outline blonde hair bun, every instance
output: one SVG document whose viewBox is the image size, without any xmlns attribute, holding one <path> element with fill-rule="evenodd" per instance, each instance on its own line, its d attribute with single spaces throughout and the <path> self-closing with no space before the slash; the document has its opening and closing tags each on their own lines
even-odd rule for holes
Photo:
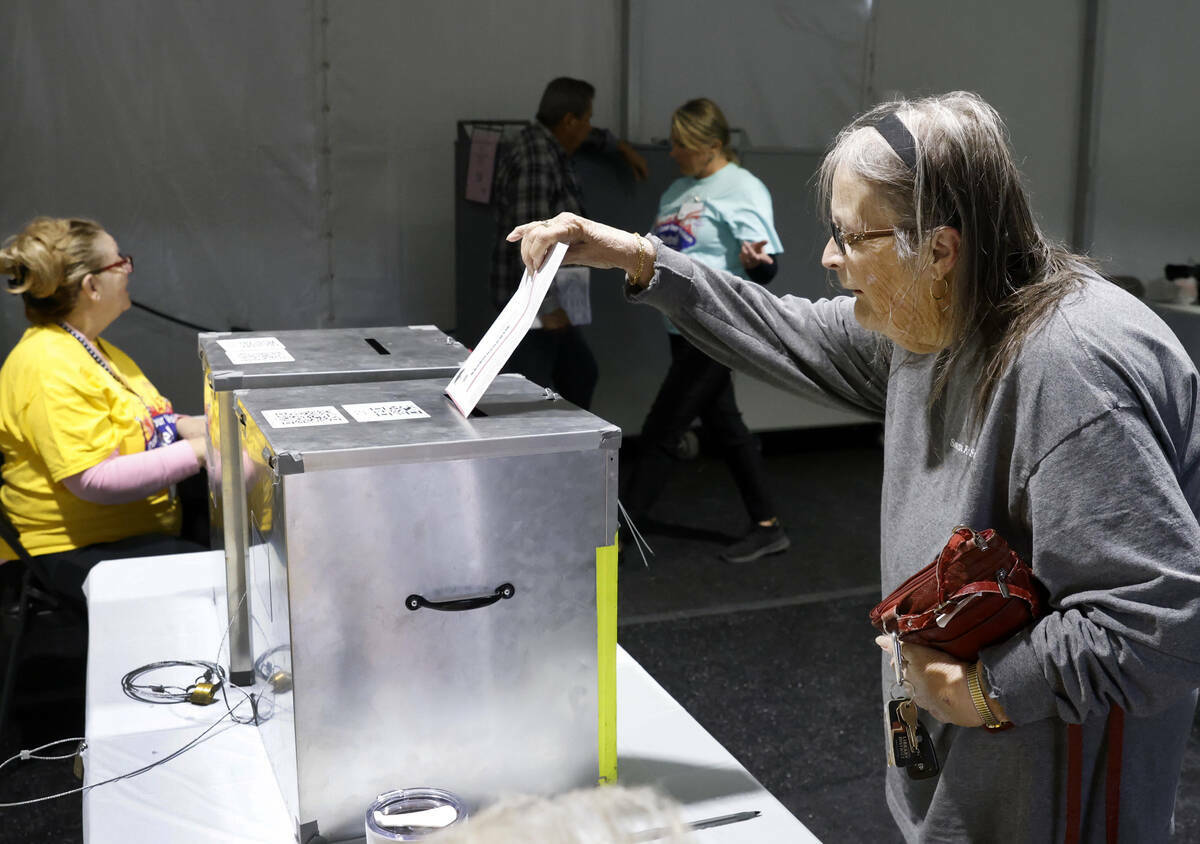
<svg viewBox="0 0 1200 844">
<path fill-rule="evenodd" d="M 18 233 L 8 238 L 0 252 L 0 275 L 11 276 L 7 288 L 10 293 L 23 295 L 27 317 L 35 324 L 43 324 L 57 321 L 72 309 L 78 296 L 81 282 L 97 263 L 96 242 L 104 230 L 98 223 L 87 219 L 41 217 L 32 220 Z"/>
</svg>

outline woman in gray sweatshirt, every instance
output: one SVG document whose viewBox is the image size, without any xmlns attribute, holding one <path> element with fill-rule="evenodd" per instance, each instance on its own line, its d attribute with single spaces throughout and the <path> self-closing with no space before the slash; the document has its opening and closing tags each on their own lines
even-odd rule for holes
<svg viewBox="0 0 1200 844">
<path fill-rule="evenodd" d="M 956 524 L 995 528 L 1029 564 L 1049 595 L 1048 614 L 967 664 L 925 647 L 903 645 L 905 672 L 942 763 L 939 776 L 913 780 L 901 769 L 888 770 L 887 800 L 900 829 L 909 841 L 1091 841 L 1118 834 L 1121 841 L 1164 841 L 1171 834 L 1174 800 L 1200 683 L 1200 374 L 1168 328 L 1142 303 L 1098 275 L 1090 262 L 1045 239 L 1031 212 L 999 115 L 976 95 L 958 92 L 922 100 L 889 102 L 863 115 L 840 133 L 821 168 L 823 198 L 832 231 L 822 261 L 851 295 L 816 301 L 774 296 L 759 286 L 689 260 L 653 238 L 616 230 L 570 214 L 516 228 L 526 265 L 537 266 L 553 242 L 571 244 L 565 261 L 626 271 L 629 299 L 659 307 L 690 340 L 718 360 L 783 388 L 876 415 L 885 422 L 885 462 L 881 513 L 882 593 L 888 593 L 936 556 Z M 883 659 L 884 697 L 892 685 L 889 653 Z"/>
</svg>

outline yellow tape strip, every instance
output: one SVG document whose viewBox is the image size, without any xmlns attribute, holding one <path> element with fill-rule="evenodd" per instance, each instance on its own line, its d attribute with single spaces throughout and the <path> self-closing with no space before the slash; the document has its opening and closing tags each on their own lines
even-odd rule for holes
<svg viewBox="0 0 1200 844">
<path fill-rule="evenodd" d="M 599 784 L 611 784 L 617 781 L 617 751 L 616 718 L 617 714 L 616 683 L 617 610 L 618 592 L 618 546 L 614 536 L 614 544 L 596 549 L 596 597 L 598 664 L 598 718 Z"/>
</svg>

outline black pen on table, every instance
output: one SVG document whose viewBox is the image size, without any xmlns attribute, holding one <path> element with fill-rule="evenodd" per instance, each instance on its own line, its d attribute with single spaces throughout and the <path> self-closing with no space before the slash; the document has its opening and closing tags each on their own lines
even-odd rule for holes
<svg viewBox="0 0 1200 844">
<path fill-rule="evenodd" d="M 755 818 L 761 815 L 760 810 L 751 810 L 684 823 L 690 830 L 701 830 L 739 822 Z M 665 829 L 651 829 L 634 835 L 633 840 L 638 842 L 654 840 L 666 836 L 669 831 Z"/>
</svg>

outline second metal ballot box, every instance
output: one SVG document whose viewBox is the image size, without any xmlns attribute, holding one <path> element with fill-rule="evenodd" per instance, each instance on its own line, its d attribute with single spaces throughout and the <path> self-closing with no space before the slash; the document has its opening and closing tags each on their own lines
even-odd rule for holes
<svg viewBox="0 0 1200 844">
<path fill-rule="evenodd" d="M 497 378 L 470 418 L 463 418 L 443 394 L 447 379 L 250 391 L 237 396 L 247 471 L 251 624 L 261 736 L 302 842 L 319 835 L 333 841 L 362 836 L 364 808 L 380 793 L 402 788 L 439 787 L 462 797 L 473 812 L 505 793 L 555 793 L 616 778 L 615 705 L 617 462 L 621 430 L 514 374 Z"/>
<path fill-rule="evenodd" d="M 394 327 L 245 332 L 200 333 L 199 350 L 204 376 L 208 447 L 209 508 L 213 548 L 225 549 L 229 627 L 230 681 L 241 686 L 252 681 L 245 601 L 245 563 L 244 484 L 240 460 L 231 459 L 239 450 L 233 407 L 233 391 L 240 389 L 378 381 L 452 376 L 468 355 L 466 348 L 433 326 Z"/>
</svg>

